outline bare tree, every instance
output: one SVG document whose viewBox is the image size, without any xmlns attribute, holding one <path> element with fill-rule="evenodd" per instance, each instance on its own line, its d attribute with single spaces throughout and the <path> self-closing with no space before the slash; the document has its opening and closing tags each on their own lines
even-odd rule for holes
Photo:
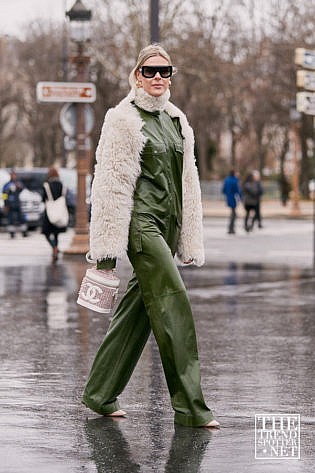
<svg viewBox="0 0 315 473">
<path fill-rule="evenodd" d="M 38 104 L 36 101 L 36 85 L 38 81 L 50 81 L 61 80 L 63 76 L 62 51 L 62 37 L 61 30 L 53 25 L 37 21 L 29 25 L 27 36 L 25 41 L 20 43 L 18 50 L 19 63 L 20 67 L 17 73 L 17 78 L 20 82 L 23 88 L 23 96 L 21 106 L 27 131 L 28 141 L 33 150 L 34 158 L 33 162 L 37 165 L 49 165 L 53 163 L 57 160 L 63 160 L 63 134 L 60 127 L 59 120 L 60 105 L 56 104 Z"/>
<path fill-rule="evenodd" d="M 21 94 L 20 85 L 16 79 L 16 72 L 18 64 L 17 58 L 15 53 L 16 49 L 17 41 L 8 37 L 2 37 L 0 40 L 0 66 L 1 70 L 0 79 L 0 163 L 4 166 L 11 166 L 17 162 L 23 151 L 23 147 L 21 142 L 23 137 L 23 128 L 21 125 L 22 118 L 21 107 Z"/>
<path fill-rule="evenodd" d="M 258 0 L 160 0 L 161 42 L 170 52 L 179 71 L 173 82 L 171 99 L 186 112 L 195 132 L 199 171 L 203 179 L 221 176 L 231 165 L 243 173 L 252 168 L 284 171 L 290 124 L 289 105 L 295 95 L 295 68 L 293 62 L 294 49 L 298 46 L 312 47 L 314 43 L 314 28 L 315 6 L 312 2 L 306 5 L 303 0 L 271 0 L 263 4 Z M 1 159 L 7 162 L 27 147 L 33 151 L 35 164 L 48 164 L 63 157 L 63 136 L 59 124 L 59 105 L 37 104 L 35 98 L 35 83 L 40 80 L 61 80 L 63 76 L 61 28 L 37 22 L 30 25 L 24 42 L 15 42 L 9 66 L 0 65 L 15 77 L 1 84 L 1 124 Z M 97 143 L 104 115 L 108 108 L 115 105 L 129 90 L 128 75 L 134 64 L 139 50 L 149 42 L 149 3 L 142 0 L 95 0 L 97 12 L 93 19 L 93 36 L 89 51 L 92 58 L 91 79 L 96 83 L 98 95 L 95 105 L 96 126 L 93 132 L 94 143 Z M 301 165 L 302 189 L 306 190 L 310 172 L 310 155 L 313 136 L 310 117 L 304 117 L 301 126 L 302 149 L 303 153 Z M 223 155 L 221 145 L 227 138 L 230 145 L 228 156 Z"/>
</svg>

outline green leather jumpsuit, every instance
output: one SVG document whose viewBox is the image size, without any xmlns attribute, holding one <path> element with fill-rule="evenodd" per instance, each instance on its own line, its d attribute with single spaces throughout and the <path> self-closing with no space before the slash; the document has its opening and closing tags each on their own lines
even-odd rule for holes
<svg viewBox="0 0 315 473">
<path fill-rule="evenodd" d="M 203 426 L 213 419 L 212 413 L 204 401 L 200 384 L 200 372 L 195 331 L 191 310 L 186 291 L 174 259 L 181 224 L 182 196 L 183 142 L 178 118 L 172 118 L 165 112 L 148 112 L 136 107 L 144 123 L 142 131 L 148 140 L 142 152 L 141 171 L 134 194 L 134 206 L 129 231 L 128 255 L 134 271 L 126 292 L 114 315 L 104 340 L 95 358 L 85 390 L 83 398 L 84 405 L 101 414 L 108 414 L 120 409 L 117 398 L 126 385 L 136 365 L 152 329 L 158 345 L 175 415 L 175 422 L 187 426 Z M 99 268 L 113 267 L 113 261 L 105 261 Z"/>
</svg>

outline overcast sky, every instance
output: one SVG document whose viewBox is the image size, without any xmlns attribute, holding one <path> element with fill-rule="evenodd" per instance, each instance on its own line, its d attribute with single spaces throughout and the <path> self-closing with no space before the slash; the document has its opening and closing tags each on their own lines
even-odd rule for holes
<svg viewBox="0 0 315 473">
<path fill-rule="evenodd" d="M 75 0 L 0 0 L 0 34 L 9 34 L 20 35 L 22 25 L 29 22 L 31 20 L 36 18 L 51 19 L 55 21 L 63 21 L 65 14 L 65 10 L 69 9 L 74 4 Z M 84 4 L 88 7 L 91 1 L 87 0 Z"/>
</svg>

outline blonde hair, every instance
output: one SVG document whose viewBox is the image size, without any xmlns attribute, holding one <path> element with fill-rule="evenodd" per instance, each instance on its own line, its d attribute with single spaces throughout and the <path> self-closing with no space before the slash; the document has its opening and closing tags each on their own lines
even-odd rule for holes
<svg viewBox="0 0 315 473">
<path fill-rule="evenodd" d="M 168 61 L 169 65 L 173 65 L 171 59 L 169 55 L 162 46 L 157 43 L 155 43 L 147 46 L 141 50 L 138 56 L 137 62 L 135 66 L 132 70 L 129 76 L 129 83 L 132 88 L 136 88 L 136 73 L 138 69 L 142 66 L 145 61 L 151 57 L 158 56 L 162 57 Z"/>
</svg>

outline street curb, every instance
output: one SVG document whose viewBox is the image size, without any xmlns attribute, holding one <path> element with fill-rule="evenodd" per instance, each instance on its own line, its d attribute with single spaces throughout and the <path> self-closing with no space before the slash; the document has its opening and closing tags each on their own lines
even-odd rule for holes
<svg viewBox="0 0 315 473">
<path fill-rule="evenodd" d="M 299 206 L 300 210 L 300 215 L 296 215 L 296 212 L 293 212 L 290 201 L 284 208 L 279 201 L 263 201 L 261 205 L 261 210 L 262 218 L 270 218 L 274 219 L 278 218 L 292 220 L 308 220 L 313 218 L 314 214 L 314 203 L 311 201 L 301 201 Z M 205 199 L 202 201 L 203 211 L 203 216 L 206 218 L 228 218 L 230 214 L 230 210 L 227 206 L 224 201 L 214 201 Z M 243 205 L 239 204 L 236 209 L 238 218 L 245 218 L 245 211 Z"/>
</svg>

